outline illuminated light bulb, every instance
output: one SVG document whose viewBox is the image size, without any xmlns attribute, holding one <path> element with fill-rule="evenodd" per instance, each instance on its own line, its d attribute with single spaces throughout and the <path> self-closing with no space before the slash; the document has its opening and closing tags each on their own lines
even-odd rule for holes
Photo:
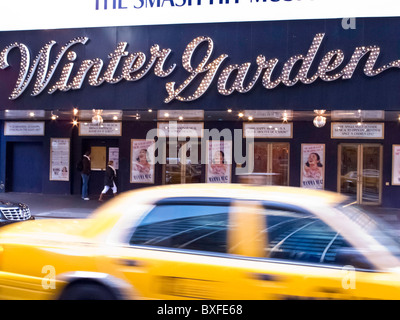
<svg viewBox="0 0 400 320">
<path fill-rule="evenodd" d="M 227 111 L 228 113 L 232 113 L 232 109 L 228 109 Z"/>
<path fill-rule="evenodd" d="M 72 123 L 74 125 L 72 126 L 77 126 L 78 124 L 78 122 L 75 118 Z"/>
<path fill-rule="evenodd" d="M 113 120 L 118 120 L 118 116 L 113 116 Z"/>
<path fill-rule="evenodd" d="M 239 118 L 242 118 L 244 115 L 241 111 L 238 115 Z"/>
<path fill-rule="evenodd" d="M 103 119 L 101 115 L 100 114 L 96 114 L 96 115 L 92 117 L 92 123 L 98 125 L 102 124 L 103 123 Z"/>
<path fill-rule="evenodd" d="M 326 117 L 322 116 L 319 115 L 314 118 L 313 123 L 315 127 L 320 128 L 324 126 L 325 126 L 326 122 Z"/>
<path fill-rule="evenodd" d="M 148 109 L 148 112 L 151 113 L 152 111 L 152 109 Z"/>
<path fill-rule="evenodd" d="M 248 119 L 250 121 L 252 121 L 253 120 L 253 116 L 249 116 Z"/>
<path fill-rule="evenodd" d="M 98 125 L 102 125 L 103 121 L 102 112 L 104 111 L 100 109 L 97 109 L 99 110 L 93 109 L 93 114 L 94 114 L 92 118 L 92 124 Z"/>
<path fill-rule="evenodd" d="M 179 120 L 183 120 L 183 116 L 179 116 L 178 120 L 179 118 Z"/>
<path fill-rule="evenodd" d="M 288 114 L 285 110 L 283 114 L 282 117 L 283 115 L 282 119 L 283 123 L 287 123 L 288 121 Z"/>
<path fill-rule="evenodd" d="M 318 128 L 325 126 L 326 122 L 326 117 L 322 115 L 326 114 L 324 113 L 327 111 L 322 109 L 320 110 L 314 110 L 314 114 L 315 113 L 318 115 L 314 118 L 313 122 L 314 126 Z"/>
</svg>

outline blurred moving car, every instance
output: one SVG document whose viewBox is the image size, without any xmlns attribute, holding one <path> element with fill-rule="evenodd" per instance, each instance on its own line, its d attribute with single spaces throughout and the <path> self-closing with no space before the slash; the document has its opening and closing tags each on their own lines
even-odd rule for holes
<svg viewBox="0 0 400 320">
<path fill-rule="evenodd" d="M 374 192 L 378 192 L 379 188 L 380 171 L 375 169 L 363 169 L 362 179 L 363 183 L 366 189 Z M 340 177 L 341 183 L 341 190 L 348 193 L 352 192 L 352 193 L 356 192 L 357 186 L 357 181 L 358 175 L 357 171 L 351 171 Z"/>
<path fill-rule="evenodd" d="M 0 299 L 283 299 L 362 299 L 367 298 L 400 299 L 400 245 L 383 227 L 355 205 L 345 205 L 345 197 L 335 193 L 287 187 L 264 187 L 237 185 L 192 184 L 153 187 L 124 193 L 101 206 L 88 220 L 39 220 L 2 228 L 0 232 Z"/>
<path fill-rule="evenodd" d="M 34 220 L 34 218 L 31 214 L 29 207 L 25 204 L 12 202 L 5 200 L 0 200 L 0 227 L 11 223 L 28 220 Z"/>
</svg>

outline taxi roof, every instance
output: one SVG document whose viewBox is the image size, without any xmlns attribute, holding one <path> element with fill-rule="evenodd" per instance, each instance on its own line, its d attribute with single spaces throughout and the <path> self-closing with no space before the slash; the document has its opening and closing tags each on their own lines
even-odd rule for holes
<svg viewBox="0 0 400 320">
<path fill-rule="evenodd" d="M 93 221 L 89 227 L 85 230 L 86 236 L 93 237 L 112 227 L 123 216 L 131 216 L 132 213 L 136 214 L 141 212 L 140 207 L 147 207 L 150 205 L 154 205 L 162 200 L 174 198 L 203 198 L 216 199 L 220 198 L 238 200 L 253 200 L 276 202 L 300 207 L 306 209 L 315 208 L 319 206 L 335 206 L 346 200 L 345 196 L 334 192 L 314 190 L 295 187 L 265 186 L 256 186 L 240 184 L 206 184 L 187 184 L 155 186 L 133 190 L 122 193 L 115 198 L 108 201 L 92 213 L 91 217 Z"/>
<path fill-rule="evenodd" d="M 123 195 L 127 197 L 133 197 L 141 203 L 155 203 L 160 200 L 167 198 L 197 197 L 218 198 L 225 198 L 249 200 L 276 201 L 281 201 L 287 203 L 302 205 L 306 202 L 311 201 L 314 203 L 335 204 L 339 204 L 346 200 L 346 197 L 338 193 L 333 192 L 295 187 L 269 186 L 248 185 L 240 184 L 206 184 L 190 184 L 170 185 L 156 186 L 145 188 L 139 190 L 126 192 Z"/>
</svg>

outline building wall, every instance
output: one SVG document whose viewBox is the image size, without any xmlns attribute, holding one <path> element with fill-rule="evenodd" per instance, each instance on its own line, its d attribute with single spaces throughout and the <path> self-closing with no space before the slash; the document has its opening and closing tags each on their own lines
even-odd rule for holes
<svg viewBox="0 0 400 320">
<path fill-rule="evenodd" d="M 118 171 L 118 184 L 119 192 L 150 186 L 145 184 L 130 183 L 131 139 L 145 139 L 148 130 L 156 128 L 156 122 L 127 121 L 123 122 L 122 131 L 122 136 L 116 138 L 79 136 L 77 128 L 72 126 L 70 122 L 60 121 L 46 121 L 45 137 L 26 137 L 2 136 L 0 147 L 1 160 L 0 165 L 0 184 L 4 185 L 8 176 L 6 160 L 7 144 L 14 142 L 42 142 L 44 158 L 42 180 L 38 182 L 42 187 L 42 192 L 46 194 L 80 194 L 81 180 L 79 172 L 75 169 L 75 165 L 85 150 L 82 145 L 90 145 L 92 141 L 101 141 L 111 141 L 113 146 L 118 146 L 120 151 L 119 157 L 120 167 Z M 392 144 L 400 144 L 400 124 L 393 122 L 385 122 L 385 140 L 330 139 L 330 122 L 324 128 L 315 128 L 311 121 L 294 121 L 293 126 L 293 139 L 258 139 L 254 141 L 285 142 L 290 142 L 290 163 L 289 182 L 290 186 L 300 186 L 301 166 L 301 143 L 325 143 L 325 190 L 337 191 L 338 159 L 338 144 L 343 143 L 377 143 L 383 145 L 382 198 L 382 205 L 388 207 L 400 207 L 399 186 L 391 185 L 392 165 Z M 49 181 L 50 155 L 50 138 L 71 138 L 70 168 L 71 172 L 69 182 Z M 242 129 L 242 121 L 231 122 L 215 121 L 205 121 L 204 129 L 216 129 L 220 130 L 228 128 L 233 132 L 234 129 Z M 92 197 L 96 196 L 101 191 L 103 172 L 98 172 L 99 179 L 92 178 L 90 186 Z M 162 185 L 162 166 L 157 163 L 155 171 L 155 185 Z M 234 174 L 235 163 L 233 163 L 232 183 L 240 182 L 238 176 Z M 202 165 L 202 182 L 205 182 L 205 165 Z M 244 142 L 241 150 L 244 154 Z M 3 186 L 1 192 L 6 191 Z M 14 159 L 15 162 L 21 159 Z"/>
<path fill-rule="evenodd" d="M 337 110 L 371 109 L 396 110 L 400 99 L 398 87 L 398 67 L 392 68 L 372 77 L 365 76 L 363 70 L 367 57 L 361 58 L 359 65 L 350 79 L 340 79 L 329 82 L 318 79 L 310 84 L 297 83 L 293 86 L 280 85 L 273 89 L 264 89 L 260 78 L 248 93 L 235 92 L 226 96 L 217 92 L 217 81 L 222 71 L 230 65 L 251 62 L 248 81 L 257 69 L 256 58 L 263 54 L 267 60 L 275 58 L 279 60 L 272 74 L 272 80 L 277 79 L 288 59 L 296 55 L 306 55 L 316 34 L 325 34 L 309 72 L 310 77 L 316 72 L 319 64 L 326 53 L 332 50 L 339 49 L 343 51 L 345 61 L 334 71 L 341 71 L 350 60 L 356 47 L 376 45 L 381 49 L 376 68 L 399 59 L 400 49 L 397 32 L 400 28 L 400 18 L 356 18 L 356 29 L 342 29 L 341 19 L 205 24 L 75 29 L 32 31 L 2 32 L 0 36 L 0 49 L 16 42 L 25 44 L 29 49 L 32 62 L 45 44 L 55 40 L 50 56 L 50 64 L 54 62 L 62 46 L 77 37 L 88 37 L 87 44 L 76 44 L 69 49 L 77 54 L 71 76 L 75 76 L 82 62 L 89 59 L 99 58 L 104 61 L 103 74 L 110 60 L 107 55 L 114 52 L 119 42 L 127 42 L 125 51 L 132 53 L 143 52 L 149 61 L 151 45 L 158 44 L 162 50 L 168 48 L 172 50 L 165 62 L 164 70 L 176 63 L 176 68 L 165 79 L 154 75 L 154 65 L 142 79 L 135 81 L 123 80 L 115 84 L 104 83 L 99 86 L 90 86 L 86 78 L 81 90 L 57 91 L 50 95 L 46 92 L 60 78 L 62 66 L 70 62 L 64 54 L 48 85 L 42 93 L 32 97 L 34 77 L 21 96 L 14 100 L 9 99 L 18 77 L 20 57 L 19 49 L 12 49 L 7 57 L 10 67 L 0 70 L 0 83 L 5 84 L 0 87 L 0 109 L 39 109 L 70 110 L 74 107 L 89 109 L 145 110 L 150 107 L 154 108 L 224 110 L 228 107 L 255 109 L 273 109 L 312 110 L 316 109 Z M 182 66 L 182 56 L 188 44 L 198 36 L 206 36 L 213 40 L 214 47 L 207 64 L 224 54 L 228 55 L 221 64 L 213 81 L 206 92 L 197 100 L 186 102 L 174 100 L 166 104 L 164 100 L 167 96 L 166 83 L 175 82 L 178 88 L 191 74 Z M 206 54 L 206 43 L 202 43 L 192 56 L 192 66 L 197 67 Z M 202 76 L 197 76 L 181 95 L 187 98 L 198 86 Z M 125 56 L 115 73 L 120 76 Z M 293 77 L 300 66 L 299 62 L 293 69 Z"/>
<path fill-rule="evenodd" d="M 62 55 L 59 64 L 43 92 L 32 96 L 33 85 L 37 78 L 35 73 L 25 91 L 17 99 L 8 99 L 18 79 L 21 55 L 18 49 L 12 49 L 6 58 L 10 67 L 0 70 L 0 110 L 35 110 L 70 111 L 74 108 L 134 111 L 167 109 L 188 110 L 192 109 L 213 110 L 225 110 L 230 107 L 236 110 L 280 110 L 311 111 L 315 109 L 338 110 L 374 110 L 397 111 L 400 93 L 398 89 L 399 65 L 372 77 L 367 76 L 362 72 L 369 55 L 362 58 L 350 79 L 340 79 L 328 82 L 318 79 L 310 84 L 297 83 L 293 86 L 280 85 L 273 89 L 265 89 L 260 78 L 249 92 L 224 95 L 218 92 L 217 83 L 222 71 L 230 65 L 251 62 L 250 76 L 256 72 L 258 55 L 264 55 L 267 60 L 275 58 L 279 59 L 271 79 L 278 79 L 286 61 L 295 55 L 306 55 L 316 34 L 325 33 L 324 38 L 309 71 L 309 77 L 315 73 L 321 60 L 328 51 L 342 49 L 345 59 L 335 72 L 342 70 L 348 64 L 356 47 L 377 45 L 381 50 L 375 69 L 400 58 L 399 34 L 400 18 L 356 18 L 356 29 L 342 29 L 341 19 L 180 25 L 73 29 L 5 32 L 0 33 L 0 47 L 4 55 L 8 52 L 6 47 L 16 42 L 25 44 L 29 48 L 31 65 L 43 47 L 52 40 L 56 42 L 50 53 L 50 65 L 57 59 L 57 54 L 63 45 L 77 37 L 88 37 L 88 43 L 75 45 L 68 50 L 76 53 L 76 60 L 66 58 L 67 54 Z M 49 161 L 44 160 L 41 184 L 43 193 L 78 194 L 80 190 L 80 175 L 73 168 L 91 140 L 105 140 L 120 147 L 120 172 L 118 176 L 118 187 L 122 191 L 145 186 L 129 183 L 130 159 L 130 138 L 145 138 L 148 130 L 156 127 L 156 121 L 123 121 L 122 137 L 108 139 L 101 137 L 92 138 L 79 136 L 78 131 L 69 121 L 46 121 L 46 128 L 44 137 L 27 137 L 5 136 L 2 125 L 0 141 L 0 191 L 7 185 L 7 144 L 14 142 L 42 142 L 44 159 L 50 159 L 50 138 L 71 137 L 71 173 L 69 182 L 49 181 Z M 99 58 L 104 61 L 102 76 L 110 60 L 107 56 L 114 51 L 120 42 L 127 42 L 126 51 L 130 53 L 143 52 L 149 60 L 151 45 L 158 44 L 162 50 L 168 48 L 172 51 L 165 61 L 164 70 L 176 63 L 176 68 L 167 77 L 159 77 L 154 74 L 154 65 L 142 79 L 135 81 L 121 81 L 115 84 L 104 83 L 98 86 L 90 86 L 86 77 L 81 89 L 48 94 L 47 90 L 57 82 L 66 63 L 75 63 L 71 74 L 75 75 L 84 60 Z M 212 39 L 214 46 L 207 65 L 223 54 L 227 55 L 206 92 L 195 101 L 183 102 L 176 99 L 168 103 L 163 102 L 167 96 L 166 83 L 175 82 L 178 88 L 189 76 L 182 63 L 182 56 L 188 44 L 198 36 L 206 36 Z M 330 139 L 330 123 L 320 129 L 315 128 L 311 121 L 294 121 L 293 139 L 272 141 L 290 141 L 290 186 L 300 186 L 300 159 L 301 143 L 326 143 L 326 190 L 337 191 L 337 156 L 339 140 Z M 397 186 L 391 186 L 392 145 L 399 142 L 399 124 L 395 122 L 385 122 L 385 140 L 346 140 L 342 142 L 383 143 L 383 206 L 400 207 Z M 205 122 L 205 129 L 217 128 L 242 129 L 241 121 Z M 192 67 L 198 66 L 206 54 L 206 47 L 204 42 L 192 56 Z M 181 95 L 187 98 L 199 85 L 202 77 L 198 76 Z M 155 184 L 160 184 L 162 180 L 162 169 L 157 165 Z M 122 73 L 122 62 L 115 71 L 116 76 Z M 293 68 L 293 78 L 300 67 L 299 62 Z M 231 182 L 238 182 L 234 174 Z M 91 189 L 100 190 L 97 185 Z"/>
</svg>

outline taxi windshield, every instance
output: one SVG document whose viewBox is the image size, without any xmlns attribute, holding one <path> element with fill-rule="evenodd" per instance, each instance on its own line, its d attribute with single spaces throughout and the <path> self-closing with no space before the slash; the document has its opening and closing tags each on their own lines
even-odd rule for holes
<svg viewBox="0 0 400 320">
<path fill-rule="evenodd" d="M 366 233 L 370 235 L 382 245 L 386 247 L 394 256 L 400 257 L 400 232 L 394 228 L 388 223 L 371 211 L 364 207 L 361 207 L 354 202 L 340 205 L 340 210 L 349 218 L 360 226 Z"/>
</svg>

